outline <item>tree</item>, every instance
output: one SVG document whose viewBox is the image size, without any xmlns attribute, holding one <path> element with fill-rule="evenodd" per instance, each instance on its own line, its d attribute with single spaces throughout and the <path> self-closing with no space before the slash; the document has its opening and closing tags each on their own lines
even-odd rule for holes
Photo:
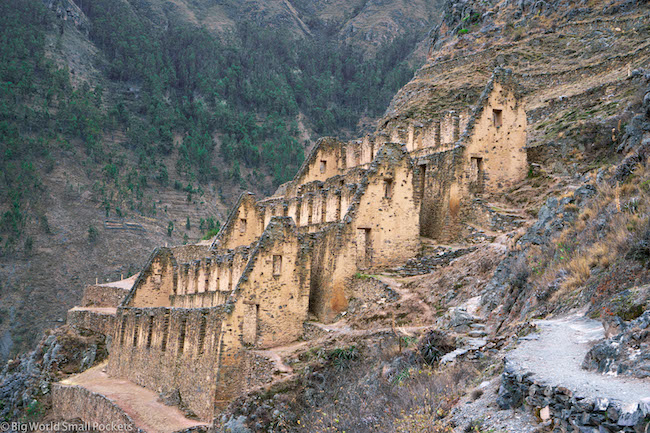
<svg viewBox="0 0 650 433">
<path fill-rule="evenodd" d="M 95 226 L 91 224 L 88 229 L 88 238 L 89 242 L 93 243 L 96 242 L 99 236 L 99 232 Z"/>
</svg>

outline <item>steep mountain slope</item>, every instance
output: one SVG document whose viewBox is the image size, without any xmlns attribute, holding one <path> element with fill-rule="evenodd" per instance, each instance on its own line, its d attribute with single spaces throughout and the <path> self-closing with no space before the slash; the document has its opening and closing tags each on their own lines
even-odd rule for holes
<svg viewBox="0 0 650 433">
<path fill-rule="evenodd" d="M 213 233 L 228 207 L 244 189 L 267 195 L 295 172 L 316 134 L 338 131 L 344 136 L 372 122 L 384 109 L 386 101 L 413 73 L 406 59 L 417 62 L 417 44 L 435 21 L 436 2 L 419 2 L 407 7 L 397 0 L 380 7 L 372 2 L 338 3 L 289 2 L 121 1 L 43 0 L 44 6 L 23 0 L 3 2 L 3 64 L 0 70 L 0 126 L 2 153 L 0 202 L 0 359 L 32 344 L 41 330 L 55 326 L 78 300 L 83 286 L 95 280 L 114 279 L 138 269 L 154 246 L 195 240 Z M 367 33 L 343 37 L 343 29 L 353 21 Z"/>
<path fill-rule="evenodd" d="M 234 30 L 243 17 L 261 25 L 281 28 L 301 37 L 314 36 L 324 36 L 357 46 L 370 53 L 374 53 L 377 48 L 404 32 L 416 29 L 427 32 L 438 19 L 441 1 L 372 1 L 364 0 L 342 1 L 304 0 L 280 0 L 268 1 L 254 0 L 238 1 L 226 0 L 215 2 L 203 0 L 194 1 L 180 0 L 171 1 L 161 0 L 147 0 L 132 4 L 139 10 L 145 12 L 147 17 L 158 27 L 166 27 L 179 20 L 202 26 L 216 33 L 221 33 Z"/>
<path fill-rule="evenodd" d="M 474 104 L 495 66 L 511 68 L 525 101 L 528 115 L 529 177 L 513 188 L 475 202 L 492 210 L 492 219 L 453 245 L 429 247 L 426 240 L 413 268 L 388 269 L 383 276 L 356 275 L 350 289 L 360 295 L 334 325 L 306 324 L 306 341 L 258 354 L 274 365 L 267 386 L 235 401 L 220 420 L 224 431 L 338 431 L 445 432 L 490 431 L 529 432 L 546 429 L 569 430 L 571 422 L 583 431 L 597 431 L 593 423 L 605 423 L 614 430 L 648 427 L 647 410 L 635 406 L 633 424 L 615 424 L 621 412 L 607 401 L 589 402 L 556 383 L 528 383 L 528 372 L 507 369 L 500 381 L 504 363 L 520 339 L 542 342 L 545 365 L 563 369 L 553 361 L 553 335 L 535 336 L 550 326 L 564 338 L 580 337 L 575 321 L 558 319 L 537 322 L 532 319 L 563 314 L 577 307 L 604 324 L 609 334 L 618 336 L 595 347 L 585 362 L 592 369 L 646 377 L 639 357 L 647 357 L 650 266 L 648 219 L 650 126 L 650 73 L 648 3 L 639 1 L 446 1 L 441 25 L 432 33 L 430 58 L 414 79 L 397 93 L 379 127 L 386 135 L 454 109 Z M 9 365 L 6 372 L 28 370 L 34 361 L 27 358 Z M 33 397 L 48 400 L 35 384 Z M 525 402 L 526 411 L 498 410 L 521 406 Z M 410 276 L 414 268 L 425 275 Z M 571 372 L 580 375 L 580 369 L 572 365 Z"/>
</svg>

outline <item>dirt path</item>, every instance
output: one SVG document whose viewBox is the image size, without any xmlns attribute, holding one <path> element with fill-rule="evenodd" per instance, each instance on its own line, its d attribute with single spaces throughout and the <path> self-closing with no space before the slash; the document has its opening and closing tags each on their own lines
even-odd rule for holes
<svg viewBox="0 0 650 433">
<path fill-rule="evenodd" d="M 401 300 L 415 300 L 425 311 L 425 317 L 435 317 L 435 313 L 432 309 L 429 304 L 424 301 L 417 292 L 414 292 L 403 288 L 403 284 L 391 277 L 383 275 L 378 275 L 373 278 L 375 278 L 388 286 L 400 295 Z"/>
<path fill-rule="evenodd" d="M 139 386 L 125 379 L 110 377 L 103 371 L 105 364 L 101 364 L 78 375 L 61 382 L 62 385 L 78 385 L 94 392 L 99 393 L 112 400 L 127 414 L 133 419 L 137 427 L 149 433 L 170 433 L 205 424 L 186 418 L 178 408 L 165 405 L 158 401 L 158 395 L 154 392 Z"/>
<path fill-rule="evenodd" d="M 586 397 L 603 397 L 619 401 L 624 405 L 638 402 L 641 398 L 650 397 L 650 381 L 601 374 L 584 370 L 580 367 L 585 355 L 594 343 L 604 338 L 604 331 L 600 322 L 586 318 L 579 312 L 561 318 L 535 321 L 540 331 L 524 338 L 515 350 L 508 355 L 507 360 L 518 369 L 533 372 L 536 379 L 549 384 L 563 386 Z"/>
</svg>

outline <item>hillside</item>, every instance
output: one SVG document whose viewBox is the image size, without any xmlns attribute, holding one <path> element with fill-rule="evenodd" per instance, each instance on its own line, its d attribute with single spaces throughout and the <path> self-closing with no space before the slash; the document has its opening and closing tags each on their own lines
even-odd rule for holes
<svg viewBox="0 0 650 433">
<path fill-rule="evenodd" d="M 66 310 L 78 301 L 84 284 L 129 275 L 141 266 L 154 246 L 187 243 L 215 233 L 229 206 L 245 188 L 265 195 L 293 176 L 317 134 L 336 133 L 345 136 L 365 129 L 380 116 L 393 93 L 412 76 L 413 66 L 424 57 L 418 44 L 425 36 L 438 3 L 424 3 L 400 13 L 400 2 L 389 2 L 389 9 L 367 2 L 349 3 L 231 2 L 96 1 L 46 0 L 41 3 L 16 0 L 3 3 L 0 129 L 2 136 L 0 252 L 0 317 L 0 359 L 31 346 L 41 331 L 60 323 Z M 361 35 L 343 36 L 352 23 L 366 32 Z"/>
<path fill-rule="evenodd" d="M 32 352 L 10 362 L 0 376 L 1 413 L 9 419 L 56 420 L 86 406 L 90 399 L 53 409 L 53 389 L 71 394 L 80 389 L 108 397 L 116 411 L 150 431 L 170 432 L 191 427 L 204 432 L 401 432 L 405 433 L 494 432 L 641 432 L 650 427 L 650 243 L 650 42 L 649 3 L 635 0 L 594 0 L 568 1 L 450 0 L 441 4 L 440 23 L 432 23 L 427 61 L 392 98 L 372 135 L 339 143 L 343 150 L 383 143 L 377 158 L 365 164 L 365 150 L 345 156 L 345 175 L 358 179 L 360 194 L 371 190 L 370 176 L 376 176 L 377 191 L 364 202 L 376 211 L 351 234 L 365 243 L 355 252 L 369 260 L 369 231 L 378 229 L 397 187 L 418 189 L 424 201 L 426 181 L 399 182 L 381 163 L 396 164 L 398 151 L 420 140 L 443 142 L 428 172 L 440 189 L 471 176 L 467 171 L 454 172 L 447 164 L 470 138 L 459 131 L 470 131 L 486 112 L 492 127 L 501 128 L 503 110 L 524 109 L 526 172 L 513 183 L 479 191 L 462 203 L 440 200 L 458 215 L 443 219 L 441 241 L 419 234 L 417 254 L 396 266 L 372 267 L 346 263 L 344 236 L 334 236 L 332 260 L 338 267 L 359 266 L 344 286 L 345 307 L 330 321 L 320 318 L 308 286 L 306 319 L 296 331 L 292 311 L 286 313 L 286 329 L 273 329 L 286 344 L 255 346 L 255 340 L 244 343 L 251 356 L 236 367 L 247 372 L 239 393 L 220 403 L 216 419 L 199 418 L 189 407 L 211 392 L 186 377 L 172 377 L 196 393 L 184 402 L 179 388 L 172 394 L 151 387 L 141 376 L 162 376 L 168 357 L 177 356 L 176 369 L 212 379 L 214 370 L 202 371 L 206 344 L 226 346 L 217 336 L 240 331 L 235 327 L 211 336 L 204 325 L 191 329 L 191 313 L 209 314 L 186 304 L 169 307 L 180 316 L 175 350 L 165 346 L 159 358 L 153 317 L 165 309 L 155 306 L 146 326 L 147 310 L 130 304 L 121 318 L 119 349 L 123 371 L 131 377 L 110 377 L 105 336 L 76 328 L 74 321 L 50 333 Z M 282 256 L 272 250 L 279 221 L 291 227 L 302 219 L 299 255 L 330 244 L 313 227 L 328 221 L 335 230 L 346 225 L 312 197 L 303 211 L 294 206 L 295 223 L 285 214 L 260 235 L 260 244 L 245 242 L 230 250 L 218 242 L 243 238 L 253 224 L 234 209 L 227 224 L 222 216 L 235 195 L 222 198 L 216 185 L 228 185 L 222 178 L 190 199 L 197 216 L 218 213 L 225 226 L 213 247 L 226 256 L 258 254 L 273 275 L 246 274 L 241 285 L 276 281 L 284 277 Z M 349 15 L 335 2 L 238 3 L 261 22 L 282 23 L 302 38 L 319 37 L 306 12 L 337 23 L 331 34 L 339 43 L 355 33 L 346 31 L 358 15 L 391 17 L 392 7 L 365 1 Z M 316 187 L 329 193 L 348 187 L 339 174 L 327 178 L 330 160 L 311 153 L 295 180 L 261 203 L 269 220 L 292 187 L 307 197 Z M 98 247 L 107 241 L 107 230 L 91 243 L 83 225 L 74 258 L 87 267 L 106 259 Z M 241 178 L 225 195 L 252 185 L 262 171 L 242 151 L 234 160 L 215 153 L 214 162 L 241 161 Z M 95 191 L 64 187 L 58 213 L 70 212 L 70 202 L 95 203 L 95 215 L 104 215 Z M 481 112 L 497 85 L 512 88 L 513 106 Z M 227 2 L 212 9 L 214 25 L 209 31 L 238 28 L 229 19 L 236 7 Z M 207 16 L 201 2 L 174 2 L 188 22 Z M 168 298 L 208 294 L 206 276 L 187 263 L 198 285 Z M 309 138 L 329 128 L 300 108 L 297 115 L 307 120 L 299 129 Z M 161 246 L 168 241 L 165 220 L 148 217 L 159 232 L 148 245 Z M 406 166 L 415 173 L 423 167 L 423 148 L 412 148 Z M 175 190 L 176 212 L 182 226 L 186 192 Z M 254 189 L 260 196 L 281 182 L 266 171 L 268 184 Z M 113 279 L 124 269 L 124 257 L 112 255 Z M 120 243 L 110 248 L 123 249 L 136 231 L 120 230 Z M 233 297 L 214 309 L 225 316 L 236 308 Z M 151 15 L 165 23 L 164 8 L 150 0 Z M 218 199 L 218 206 L 201 215 L 203 197 Z M 241 303 L 257 313 L 265 298 Z M 174 159 L 187 136 L 174 136 Z M 389 229 L 400 231 L 412 221 L 405 218 Z M 232 139 L 232 149 L 247 149 L 243 140 Z M 479 172 L 485 155 L 470 157 Z M 363 43 L 358 62 L 373 50 Z M 442 129 L 463 123 L 444 139 Z M 291 301 L 305 294 L 290 286 Z M 188 179 L 170 170 L 170 182 Z M 144 269 L 142 283 L 150 276 L 153 260 Z M 135 264 L 147 258 L 130 249 Z M 191 165 L 199 186 L 200 165 Z M 354 126 L 347 125 L 343 138 L 353 135 Z M 356 202 L 347 218 L 358 218 Z M 292 332 L 301 335 L 293 342 L 285 337 Z M 195 264 L 209 261 L 189 254 Z M 234 264 L 225 285 L 233 280 Z M 170 336 L 168 321 L 162 335 Z M 50 170 L 56 180 L 59 167 Z"/>
</svg>

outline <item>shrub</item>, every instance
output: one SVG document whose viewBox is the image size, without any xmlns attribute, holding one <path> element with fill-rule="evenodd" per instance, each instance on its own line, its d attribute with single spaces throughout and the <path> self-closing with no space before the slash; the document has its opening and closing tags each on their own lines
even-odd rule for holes
<svg viewBox="0 0 650 433">
<path fill-rule="evenodd" d="M 424 362 L 430 365 L 436 365 L 444 355 L 456 349 L 455 341 L 445 333 L 437 330 L 433 330 L 421 339 L 419 347 L 419 352 Z"/>
<path fill-rule="evenodd" d="M 97 229 L 94 225 L 91 224 L 88 229 L 88 240 L 92 243 L 93 243 L 98 239 L 99 235 L 99 233 Z"/>
</svg>

